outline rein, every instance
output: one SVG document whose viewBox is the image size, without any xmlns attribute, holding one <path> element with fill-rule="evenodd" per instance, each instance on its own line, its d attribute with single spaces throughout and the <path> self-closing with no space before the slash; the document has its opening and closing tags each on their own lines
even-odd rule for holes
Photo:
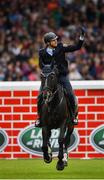
<svg viewBox="0 0 104 180">
<path fill-rule="evenodd" d="M 52 91 L 45 89 L 43 91 L 44 96 L 46 94 L 47 95 L 45 100 L 44 98 L 45 102 L 49 103 L 50 102 L 51 102 L 55 95 L 58 91 L 58 89 L 56 89 L 56 91 L 52 93 Z"/>
<path fill-rule="evenodd" d="M 50 103 L 53 99 L 55 95 L 58 92 L 59 88 L 56 89 L 53 93 L 51 91 L 47 94 L 47 98 L 43 100 L 45 100 L 45 104 L 47 104 Z M 60 101 L 59 101 L 59 104 L 57 104 L 57 106 L 60 106 L 63 100 L 64 96 L 61 97 Z M 47 90 L 43 90 L 43 94 L 44 94 L 44 91 L 48 92 Z M 51 93 L 50 92 L 51 92 Z M 50 94 L 49 94 L 50 93 Z M 49 96 L 50 96 L 50 97 Z"/>
<path fill-rule="evenodd" d="M 52 94 L 50 97 L 50 98 L 49 102 L 51 102 L 55 95 L 58 91 L 58 89 L 55 89 L 57 90 L 53 93 Z"/>
</svg>

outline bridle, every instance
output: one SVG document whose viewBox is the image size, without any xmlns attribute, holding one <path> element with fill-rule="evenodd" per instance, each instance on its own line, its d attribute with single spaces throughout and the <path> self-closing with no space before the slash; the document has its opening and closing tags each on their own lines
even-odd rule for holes
<svg viewBox="0 0 104 180">
<path fill-rule="evenodd" d="M 49 73 L 44 74 L 46 73 L 41 72 L 41 76 L 44 77 L 45 81 L 43 89 L 42 88 L 43 99 L 46 105 L 47 104 L 50 102 L 51 102 L 58 90 L 57 88 L 55 91 L 48 86 L 48 77 L 52 75 L 56 76 L 54 75 L 56 75 L 54 71 L 53 71 Z"/>
</svg>

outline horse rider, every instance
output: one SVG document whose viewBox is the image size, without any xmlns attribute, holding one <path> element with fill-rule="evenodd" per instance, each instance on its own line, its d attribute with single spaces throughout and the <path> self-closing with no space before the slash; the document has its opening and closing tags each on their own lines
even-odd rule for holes
<svg viewBox="0 0 104 180">
<path fill-rule="evenodd" d="M 61 42 L 58 43 L 58 36 L 53 32 L 49 32 L 44 35 L 44 42 L 46 46 L 43 48 L 39 50 L 39 64 L 41 71 L 43 67 L 43 64 L 49 64 L 53 61 L 55 61 L 55 63 L 59 72 L 59 78 L 58 76 L 59 83 L 64 87 L 65 91 L 66 89 L 67 97 L 68 106 L 69 110 L 71 106 L 71 121 L 73 125 L 77 125 L 78 123 L 78 104 L 70 82 L 68 76 L 69 71 L 68 70 L 68 63 L 66 59 L 65 58 L 65 54 L 71 52 L 73 52 L 80 49 L 82 46 L 84 39 L 85 32 L 85 28 L 81 27 L 80 35 L 79 38 L 78 42 L 74 45 L 64 44 Z M 38 120 L 36 120 L 35 125 L 37 127 L 41 127 L 41 119 L 40 116 Z M 39 110 L 38 113 L 39 115 Z M 39 103 L 41 103 L 40 101 Z M 41 92 L 40 93 L 41 95 Z M 38 100 L 39 102 L 39 99 Z"/>
</svg>

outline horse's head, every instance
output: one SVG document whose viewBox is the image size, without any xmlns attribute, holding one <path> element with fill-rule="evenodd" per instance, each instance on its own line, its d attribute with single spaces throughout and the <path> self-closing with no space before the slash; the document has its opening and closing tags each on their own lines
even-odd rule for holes
<svg viewBox="0 0 104 180">
<path fill-rule="evenodd" d="M 41 82 L 43 93 L 44 98 L 47 99 L 45 98 L 49 99 L 52 94 L 54 93 L 57 88 L 57 75 L 58 71 L 56 67 L 52 67 L 51 65 L 44 65 L 44 67 L 41 73 Z"/>
</svg>

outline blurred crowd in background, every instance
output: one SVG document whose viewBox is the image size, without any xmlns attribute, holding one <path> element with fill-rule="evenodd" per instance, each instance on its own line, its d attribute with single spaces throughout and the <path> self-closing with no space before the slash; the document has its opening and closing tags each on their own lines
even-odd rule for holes
<svg viewBox="0 0 104 180">
<path fill-rule="evenodd" d="M 80 31 L 80 27 L 84 26 L 87 30 L 83 47 L 80 50 L 73 53 L 67 53 L 66 57 L 69 63 L 69 80 L 104 80 L 104 0 L 24 0 L 0 0 L 0 81 L 35 81 L 39 79 L 40 70 L 38 64 L 38 50 L 44 46 L 43 39 L 44 33 L 51 31 L 55 32 L 63 43 L 74 44 L 78 39 Z"/>
</svg>

